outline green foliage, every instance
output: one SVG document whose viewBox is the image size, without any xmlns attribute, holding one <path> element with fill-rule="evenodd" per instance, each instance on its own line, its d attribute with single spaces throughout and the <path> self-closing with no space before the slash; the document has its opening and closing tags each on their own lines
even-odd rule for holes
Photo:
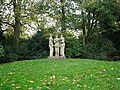
<svg viewBox="0 0 120 90">
<path fill-rule="evenodd" d="M 92 38 L 90 43 L 86 46 L 86 52 L 84 56 L 85 58 L 100 59 L 105 59 L 103 60 L 107 59 L 107 56 L 112 53 L 116 51 L 117 50 L 113 47 L 113 43 L 108 39 L 104 37 L 100 36 L 96 37 L 94 37 Z"/>
<path fill-rule="evenodd" d="M 0 43 L 0 58 L 4 56 L 4 52 L 5 52 L 2 45 Z"/>
<path fill-rule="evenodd" d="M 31 59 L 31 57 L 29 55 L 30 50 L 28 48 L 28 40 L 22 40 L 20 43 L 18 55 L 18 60 L 24 60 Z"/>
<path fill-rule="evenodd" d="M 49 53 L 48 40 L 44 34 L 40 31 L 39 31 L 35 34 L 36 35 L 32 37 L 28 42 L 28 47 L 29 53 L 28 51 L 28 56 L 32 58 L 42 58 L 47 57 Z"/>
<path fill-rule="evenodd" d="M 74 37 L 66 37 L 66 51 L 65 49 L 66 53 L 66 57 L 71 58 L 81 58 L 84 51 L 84 49 L 81 41 L 79 40 L 81 39 L 77 39 Z"/>
<path fill-rule="evenodd" d="M 120 30 L 115 32 L 113 31 L 105 32 L 103 35 L 110 39 L 114 44 L 116 49 L 119 51 L 120 51 L 120 45 L 119 47 L 120 43 L 120 39 L 119 41 L 120 35 Z"/>
<path fill-rule="evenodd" d="M 38 31 L 33 37 L 27 40 L 21 39 L 19 45 L 20 43 L 18 52 L 16 52 L 15 48 L 14 50 L 15 45 L 14 47 L 14 42 L 13 38 L 15 37 L 11 36 L 7 37 L 4 43 L 3 42 L 4 46 L 5 53 L 4 54 L 4 58 L 2 58 L 2 62 L 10 62 L 14 61 L 21 60 L 36 58 L 44 58 L 48 56 L 49 52 L 48 44 L 48 40 L 44 34 L 40 31 Z"/>
<path fill-rule="evenodd" d="M 91 19 L 93 19 L 99 21 L 98 25 L 96 25 L 100 27 L 98 28 L 103 28 L 105 31 L 108 30 L 106 31 L 110 30 L 114 31 L 119 30 L 119 22 L 118 21 L 120 17 L 120 9 L 119 11 L 120 7 L 120 3 L 119 5 L 115 0 L 102 0 L 104 1 L 99 0 L 93 3 L 91 3 L 91 4 L 86 6 L 86 11 L 91 13 L 96 15 L 93 17 L 91 15 Z"/>
<path fill-rule="evenodd" d="M 24 90 L 50 90 L 71 90 L 69 89 L 76 90 L 93 90 L 91 89 L 98 90 L 119 90 L 120 86 L 119 81 L 120 83 L 120 77 L 119 79 L 120 73 L 119 74 L 120 66 L 120 62 L 110 62 L 93 60 L 77 59 L 71 59 L 57 60 L 39 59 L 37 60 L 25 61 L 9 63 L 7 64 L 0 65 L 0 76 L 3 76 L 1 77 L 0 78 L 0 90 L 17 90 L 15 89 Z"/>
<path fill-rule="evenodd" d="M 3 60 L 3 62 L 12 62 L 18 60 L 18 56 L 15 49 L 14 50 L 15 45 L 14 47 L 14 42 L 13 38 L 15 37 L 10 36 L 9 39 L 6 39 L 8 40 L 3 43 L 4 45 L 5 54 Z"/>
</svg>

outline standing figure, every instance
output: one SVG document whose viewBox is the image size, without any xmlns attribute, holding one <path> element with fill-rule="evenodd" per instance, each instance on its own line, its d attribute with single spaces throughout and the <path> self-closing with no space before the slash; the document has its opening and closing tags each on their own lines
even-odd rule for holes
<svg viewBox="0 0 120 90">
<path fill-rule="evenodd" d="M 55 43 L 54 47 L 55 45 L 55 57 L 59 57 L 59 39 L 57 34 L 54 40 L 54 45 Z"/>
<path fill-rule="evenodd" d="M 63 58 L 65 58 L 64 50 L 65 48 L 65 37 L 64 39 L 63 35 L 61 35 L 60 40 L 60 56 Z"/>
<path fill-rule="evenodd" d="M 50 34 L 49 41 L 49 46 L 50 52 L 49 57 L 53 57 L 53 39 L 52 34 Z"/>
</svg>

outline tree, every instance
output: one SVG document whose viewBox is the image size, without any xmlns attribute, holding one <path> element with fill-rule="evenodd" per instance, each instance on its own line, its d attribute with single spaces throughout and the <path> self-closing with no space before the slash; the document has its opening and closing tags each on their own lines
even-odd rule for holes
<svg viewBox="0 0 120 90">
<path fill-rule="evenodd" d="M 65 23 L 66 25 L 65 20 L 65 0 L 60 0 L 61 4 L 61 14 L 62 12 L 61 22 L 62 30 L 61 28 L 62 31 L 67 29 L 65 29 Z"/>
<path fill-rule="evenodd" d="M 28 27 L 32 27 L 31 22 L 32 24 L 32 20 L 34 23 L 34 19 L 33 21 L 34 17 L 33 15 L 35 8 L 35 3 L 31 1 L 21 0 L 17 1 L 19 0 L 4 0 L 4 2 L 2 2 L 1 11 L 2 9 L 1 15 L 2 13 L 2 26 L 6 25 L 7 26 L 3 28 L 7 30 L 5 30 L 3 31 L 9 32 L 10 28 L 13 30 L 14 42 L 14 47 L 15 45 L 14 49 L 17 54 L 19 47 L 20 38 L 25 29 L 26 29 L 27 31 Z M 34 7 L 32 7 L 33 5 Z M 33 10 L 31 10 L 32 8 Z"/>
<path fill-rule="evenodd" d="M 0 40 L 5 41 L 1 44 L 4 46 L 5 54 L 5 59 L 10 61 L 10 60 L 17 59 L 18 59 L 20 54 L 19 55 L 20 44 L 25 34 L 28 30 L 30 28 L 31 30 L 31 28 L 35 30 L 36 30 L 37 27 L 34 25 L 33 27 L 33 23 L 36 22 L 37 24 L 36 20 L 38 20 L 34 17 L 36 17 L 36 13 L 37 13 L 35 5 L 36 5 L 36 2 L 32 1 L 24 0 L 18 0 L 20 1 L 16 0 L 2 0 L 0 1 L 4 1 L 0 3 L 0 24 L 1 28 L 0 31 L 1 37 L 0 35 Z"/>
<path fill-rule="evenodd" d="M 0 42 L 1 44 L 4 38 L 3 33 L 5 30 L 2 29 L 2 2 L 3 4 L 2 0 L 0 2 Z"/>
<path fill-rule="evenodd" d="M 20 25 L 21 11 L 21 0 L 17 1 L 18 0 L 13 0 L 13 9 L 14 15 L 15 21 L 14 19 L 15 22 L 13 26 L 14 30 L 15 42 L 16 42 L 15 46 L 17 46 L 15 48 L 18 53 L 19 42 L 20 30 L 20 26 L 22 25 Z"/>
<path fill-rule="evenodd" d="M 82 23 L 78 25 L 81 26 L 78 29 L 82 28 L 83 38 L 83 42 L 84 48 L 89 42 L 91 37 L 95 35 L 97 35 L 103 32 L 110 30 L 115 31 L 113 30 L 118 30 L 119 28 L 119 22 L 118 24 L 119 16 L 119 4 L 114 0 L 109 1 L 111 0 L 82 0 L 81 2 L 77 1 L 76 1 L 78 8 L 76 9 L 80 11 L 78 12 L 82 12 L 78 15 L 80 16 L 75 18 L 81 18 L 76 20 L 78 20 Z"/>
</svg>

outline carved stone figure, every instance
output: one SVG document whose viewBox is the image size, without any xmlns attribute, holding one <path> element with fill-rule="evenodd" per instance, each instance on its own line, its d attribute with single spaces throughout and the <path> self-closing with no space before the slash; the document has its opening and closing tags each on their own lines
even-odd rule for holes
<svg viewBox="0 0 120 90">
<path fill-rule="evenodd" d="M 50 34 L 49 41 L 49 46 L 50 52 L 49 57 L 53 57 L 53 50 L 54 52 L 53 45 L 53 39 L 52 34 Z"/>
<path fill-rule="evenodd" d="M 65 37 L 64 39 L 63 35 L 61 35 L 60 40 L 60 56 L 63 58 L 65 58 L 64 50 L 65 48 Z"/>
<path fill-rule="evenodd" d="M 48 58 L 52 59 L 55 58 L 66 58 L 64 53 L 65 47 L 65 39 L 62 34 L 60 38 L 59 39 L 57 34 L 56 36 L 53 40 L 52 34 L 50 34 L 49 41 L 49 45 L 50 53 Z M 55 55 L 54 56 L 54 54 L 55 54 Z"/>
<path fill-rule="evenodd" d="M 55 43 L 54 47 L 55 45 L 55 57 L 59 57 L 59 39 L 57 34 L 54 40 L 54 45 Z"/>
</svg>

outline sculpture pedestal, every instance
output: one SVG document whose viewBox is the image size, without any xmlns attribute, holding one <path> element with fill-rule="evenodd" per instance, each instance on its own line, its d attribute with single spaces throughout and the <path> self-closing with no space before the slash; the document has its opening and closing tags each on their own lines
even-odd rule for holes
<svg viewBox="0 0 120 90">
<path fill-rule="evenodd" d="M 65 59 L 67 57 L 63 56 L 49 56 L 48 59 Z"/>
<path fill-rule="evenodd" d="M 65 59 L 67 57 L 63 56 L 60 56 L 61 59 Z"/>
<path fill-rule="evenodd" d="M 52 59 L 54 58 L 54 56 L 50 56 L 47 58 Z"/>
</svg>

